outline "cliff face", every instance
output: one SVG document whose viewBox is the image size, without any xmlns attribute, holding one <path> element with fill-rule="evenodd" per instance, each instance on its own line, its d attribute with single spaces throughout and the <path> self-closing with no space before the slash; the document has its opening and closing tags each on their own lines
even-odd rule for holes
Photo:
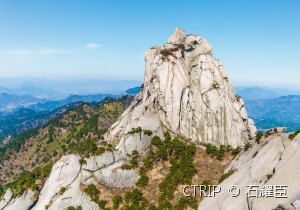
<svg viewBox="0 0 300 210">
<path fill-rule="evenodd" d="M 212 56 L 212 47 L 203 39 L 196 35 L 185 35 L 183 29 L 176 29 L 175 33 L 171 35 L 167 43 L 161 46 L 156 46 L 149 49 L 145 55 L 145 68 L 144 85 L 142 89 L 131 106 L 126 110 L 118 122 L 116 122 L 108 132 L 107 138 L 115 143 L 119 143 L 118 148 L 125 153 L 129 152 L 138 148 L 143 149 L 147 147 L 146 141 L 143 148 L 136 144 L 141 144 L 140 140 L 126 134 L 133 128 L 141 127 L 142 129 L 155 131 L 157 135 L 162 135 L 163 132 L 167 130 L 173 134 L 182 136 L 198 143 L 211 143 L 215 145 L 228 144 L 234 147 L 241 146 L 252 137 L 256 130 L 252 120 L 248 118 L 247 113 L 245 109 L 243 100 L 235 94 L 235 90 L 229 81 L 222 64 Z"/>
</svg>

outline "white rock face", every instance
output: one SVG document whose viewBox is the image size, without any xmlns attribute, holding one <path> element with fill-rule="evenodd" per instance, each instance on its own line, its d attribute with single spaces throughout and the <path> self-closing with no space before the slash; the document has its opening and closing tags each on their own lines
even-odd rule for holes
<svg viewBox="0 0 300 210">
<path fill-rule="evenodd" d="M 40 193 L 37 203 L 35 205 L 32 199 L 34 192 L 30 190 L 26 192 L 20 197 L 13 199 L 11 190 L 7 190 L 3 200 L 0 203 L 0 209 L 28 210 L 31 205 L 33 210 L 44 210 L 47 206 L 49 210 L 65 209 L 70 206 L 80 206 L 85 210 L 98 210 L 99 208 L 97 204 L 91 201 L 90 197 L 82 191 L 82 186 L 90 184 L 103 184 L 109 187 L 119 188 L 130 187 L 134 186 L 138 176 L 134 170 L 122 170 L 118 168 L 124 163 L 125 158 L 121 153 L 115 152 L 106 152 L 104 154 L 86 159 L 87 164 L 80 165 L 79 161 L 80 157 L 76 155 L 71 155 L 63 156 L 53 167 L 50 175 Z"/>
<path fill-rule="evenodd" d="M 265 143 L 261 145 L 256 145 L 232 162 L 226 171 L 232 169 L 237 171 L 223 182 L 221 184 L 222 191 L 214 198 L 206 198 L 199 204 L 199 210 L 205 210 L 207 209 L 214 210 L 270 210 L 274 209 L 280 205 L 288 209 L 300 209 L 300 181 L 299 177 L 300 171 L 300 134 L 292 141 L 283 134 L 274 134 L 267 138 Z M 269 185 L 287 185 L 287 198 L 275 198 L 271 197 L 265 198 L 247 198 L 246 193 L 249 191 L 247 185 L 257 185 L 261 187 Z M 227 189 L 232 185 L 237 185 L 241 191 L 239 196 L 234 198 L 229 196 Z M 272 175 L 270 179 L 267 178 L 267 175 Z M 256 152 L 257 154 L 253 157 Z"/>
<path fill-rule="evenodd" d="M 185 35 L 183 29 L 176 29 L 175 33 L 170 37 L 167 44 L 160 46 L 156 46 L 147 50 L 145 57 L 146 62 L 145 67 L 144 86 L 141 92 L 136 96 L 135 100 L 108 132 L 107 139 L 116 144 L 118 143 L 118 147 L 124 154 L 138 148 L 138 152 L 143 152 L 149 145 L 148 139 L 138 139 L 129 135 L 124 135 L 134 128 L 140 127 L 145 130 L 152 130 L 161 136 L 166 129 L 175 135 L 182 135 L 196 142 L 211 143 L 217 145 L 224 144 L 228 144 L 234 147 L 242 145 L 252 137 L 256 131 L 253 121 L 248 119 L 243 100 L 235 95 L 235 91 L 228 78 L 220 61 L 212 57 L 212 48 L 207 41 L 196 35 Z"/>
<path fill-rule="evenodd" d="M 28 191 L 24 192 L 25 193 L 21 196 L 16 198 L 13 198 L 13 194 L 11 190 L 9 189 L 8 189 L 5 194 L 3 199 L 0 203 L 0 209 L 11 210 L 26 210 L 30 208 L 34 203 L 33 199 L 32 199 L 35 193 L 35 192 L 29 189 Z"/>
<path fill-rule="evenodd" d="M 0 202 L 0 209 L 2 209 L 7 206 L 10 201 L 12 200 L 13 196 L 13 192 L 9 189 L 7 190 L 6 191 L 1 201 Z"/>
<path fill-rule="evenodd" d="M 89 196 L 84 193 L 81 188 L 82 185 L 94 184 L 96 185 L 99 183 L 104 184 L 110 187 L 121 188 L 134 186 L 138 176 L 134 170 L 124 170 L 116 169 L 124 163 L 124 158 L 117 153 L 107 152 L 102 155 L 86 159 L 87 163 L 81 166 L 79 162 L 80 157 L 76 155 L 70 155 L 62 157 L 53 167 L 52 171 L 43 188 L 37 204 L 34 206 L 33 210 L 44 209 L 46 205 L 50 209 L 64 209 L 70 206 L 80 206 L 84 209 L 89 210 L 99 209 L 98 205 L 90 200 Z M 63 193 L 59 193 L 63 187 L 66 189 Z"/>
</svg>

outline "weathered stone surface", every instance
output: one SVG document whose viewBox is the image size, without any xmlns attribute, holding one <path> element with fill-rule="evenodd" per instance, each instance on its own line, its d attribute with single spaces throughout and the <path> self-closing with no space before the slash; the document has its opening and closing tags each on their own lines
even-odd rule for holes
<svg viewBox="0 0 300 210">
<path fill-rule="evenodd" d="M 176 29 L 175 33 L 170 37 L 167 44 L 160 46 L 156 46 L 147 50 L 145 57 L 146 62 L 145 73 L 144 86 L 140 93 L 136 96 L 135 100 L 108 132 L 107 139 L 118 145 L 118 148 L 125 153 L 138 149 L 139 152 L 143 152 L 149 146 L 148 139 L 143 139 L 139 140 L 132 136 L 124 135 L 134 128 L 140 127 L 144 129 L 156 131 L 156 135 L 162 135 L 164 131 L 168 130 L 175 135 L 181 135 L 196 142 L 200 142 L 211 143 L 216 145 L 225 144 L 229 144 L 234 147 L 242 145 L 250 139 L 254 134 L 256 129 L 252 120 L 248 119 L 243 100 L 235 95 L 235 91 L 228 78 L 220 61 L 216 59 L 212 56 L 212 48 L 207 41 L 196 35 L 185 35 L 183 29 Z"/>
<path fill-rule="evenodd" d="M 232 162 L 226 171 L 231 169 L 237 171 L 223 182 L 221 184 L 222 192 L 214 198 L 206 198 L 199 204 L 199 210 L 209 209 L 214 210 L 249 210 L 262 210 L 274 209 L 280 205 L 288 209 L 294 209 L 299 204 L 300 196 L 300 182 L 299 178 L 300 170 L 300 134 L 292 141 L 288 139 L 285 135 L 277 133 L 268 137 L 265 142 L 260 145 L 255 145 Z M 271 197 L 265 198 L 247 198 L 246 194 L 248 190 L 247 185 L 257 185 L 262 187 L 268 185 L 287 185 L 287 198 L 280 198 L 280 199 Z M 236 185 L 242 190 L 239 196 L 235 198 L 229 196 L 227 189 L 232 185 Z M 294 207 L 291 204 L 293 203 Z"/>
<path fill-rule="evenodd" d="M 37 204 L 33 209 L 41 209 L 46 205 L 51 209 L 64 209 L 70 206 L 80 206 L 84 209 L 99 209 L 98 205 L 90 200 L 90 199 L 82 190 L 81 186 L 91 184 L 91 183 L 96 185 L 99 183 L 104 184 L 110 187 L 117 187 L 121 188 L 126 187 L 133 187 L 138 176 L 133 170 L 122 170 L 118 169 L 124 162 L 124 156 L 123 156 L 116 152 L 106 152 L 104 154 L 86 159 L 87 164 L 80 165 L 79 163 L 80 157 L 76 155 L 71 155 L 65 156 L 54 165 L 50 175 L 41 192 L 41 194 Z M 62 188 L 66 189 L 64 193 L 59 193 Z"/>
<path fill-rule="evenodd" d="M 0 202 L 0 209 L 2 209 L 7 206 L 10 201 L 12 200 L 13 196 L 13 192 L 9 189 L 7 189 L 3 197 Z"/>
<path fill-rule="evenodd" d="M 9 190 L 5 193 L 4 197 L 0 203 L 0 209 L 10 209 L 27 210 L 31 206 L 33 210 L 41 210 L 46 208 L 55 210 L 58 209 L 65 209 L 70 206 L 80 206 L 86 210 L 98 210 L 99 208 L 97 204 L 91 201 L 88 195 L 83 192 L 82 187 L 91 183 L 96 185 L 99 183 L 104 184 L 107 186 L 117 188 L 130 187 L 134 186 L 138 176 L 134 170 L 123 170 L 119 169 L 126 159 L 122 153 L 116 152 L 107 152 L 99 156 L 96 156 L 86 159 L 87 164 L 81 165 L 79 164 L 80 157 L 76 155 L 71 155 L 63 156 L 53 167 L 50 175 L 40 193 L 37 203 L 35 205 L 33 200 L 34 192 L 30 190 L 26 192 L 21 196 L 17 198 L 13 198 L 13 193 Z"/>
<path fill-rule="evenodd" d="M 5 194 L 3 199 L 0 203 L 0 209 L 11 210 L 26 210 L 30 208 L 34 203 L 33 197 L 34 197 L 35 192 L 29 189 L 28 191 L 24 192 L 24 194 L 16 198 L 13 198 L 13 194 L 11 190 L 9 189 L 8 189 Z"/>
</svg>

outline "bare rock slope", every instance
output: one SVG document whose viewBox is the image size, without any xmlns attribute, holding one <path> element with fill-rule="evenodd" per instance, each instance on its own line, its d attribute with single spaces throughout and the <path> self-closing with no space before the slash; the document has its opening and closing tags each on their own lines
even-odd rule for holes
<svg viewBox="0 0 300 210">
<path fill-rule="evenodd" d="M 299 178 L 300 170 L 300 134 L 291 141 L 285 134 L 277 133 L 268 137 L 260 144 L 256 144 L 250 149 L 242 154 L 234 160 L 226 170 L 227 172 L 230 170 L 234 172 L 229 178 L 222 182 L 220 186 L 222 190 L 216 197 L 210 198 L 206 198 L 199 204 L 199 210 L 209 209 L 214 210 L 262 210 L 285 209 L 289 210 L 296 209 L 300 209 L 300 182 Z M 276 185 L 279 190 L 260 191 L 257 197 L 248 197 L 246 194 L 250 188 L 246 186 L 256 186 L 250 193 L 251 195 L 256 194 L 255 190 L 262 189 L 270 187 L 274 189 Z M 229 196 L 227 191 L 232 185 L 236 185 L 240 190 L 240 194 L 236 197 Z M 286 198 L 279 198 L 280 193 L 284 193 L 280 196 Z M 282 189 L 281 186 L 287 186 Z M 274 198 L 276 194 L 278 198 Z M 263 192 L 266 194 L 261 194 Z"/>
</svg>

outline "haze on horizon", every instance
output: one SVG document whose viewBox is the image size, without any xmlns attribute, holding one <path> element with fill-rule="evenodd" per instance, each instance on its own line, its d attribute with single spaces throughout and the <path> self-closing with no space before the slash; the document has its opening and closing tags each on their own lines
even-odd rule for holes
<svg viewBox="0 0 300 210">
<path fill-rule="evenodd" d="M 239 1 L 235 0 L 221 1 L 156 1 L 87 1 L 50 0 L 40 1 L 34 0 L 24 1 L 18 0 L 14 1 L 2 0 L 0 4 L 0 78 L 13 78 L 30 79 L 35 78 L 53 80 L 88 79 L 143 80 L 144 68 L 144 52 L 151 46 L 164 43 L 176 27 L 184 28 L 187 33 L 196 33 L 206 39 L 214 48 L 214 56 L 221 60 L 231 80 L 236 86 L 249 85 L 290 88 L 300 90 L 300 65 L 298 61 L 300 53 L 299 1 L 294 0 L 284 1 L 275 0 L 257 1 Z"/>
</svg>

